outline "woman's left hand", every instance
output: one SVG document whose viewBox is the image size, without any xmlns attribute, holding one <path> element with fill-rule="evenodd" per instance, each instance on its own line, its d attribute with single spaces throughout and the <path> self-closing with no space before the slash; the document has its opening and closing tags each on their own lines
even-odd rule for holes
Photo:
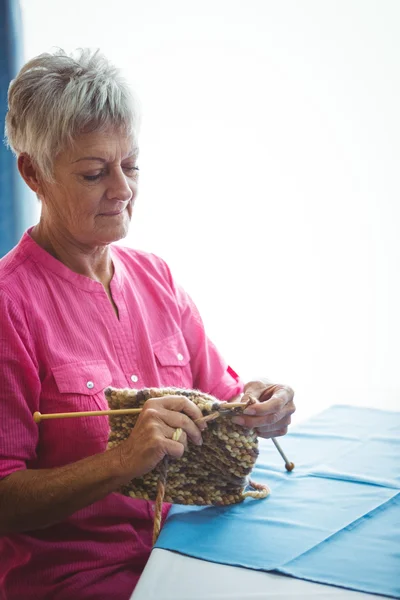
<svg viewBox="0 0 400 600">
<path fill-rule="evenodd" d="M 294 391 L 288 386 L 284 385 L 274 384 L 266 379 L 262 379 L 255 381 L 251 381 L 244 386 L 244 393 L 241 402 L 247 402 L 251 396 L 257 401 L 243 412 L 243 416 L 238 416 L 231 419 L 236 423 L 251 428 L 256 428 L 259 436 L 265 438 L 279 437 L 286 434 L 291 420 L 291 416 L 295 410 L 295 406 L 293 401 L 294 395 Z"/>
</svg>

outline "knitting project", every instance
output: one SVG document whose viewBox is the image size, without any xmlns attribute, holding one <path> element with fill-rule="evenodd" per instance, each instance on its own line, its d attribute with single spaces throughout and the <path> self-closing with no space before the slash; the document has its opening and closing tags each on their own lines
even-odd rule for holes
<svg viewBox="0 0 400 600">
<path fill-rule="evenodd" d="M 251 481 L 249 477 L 258 456 L 258 440 L 255 430 L 242 427 L 232 422 L 231 417 L 243 411 L 247 404 L 230 408 L 229 403 L 219 401 L 214 397 L 196 390 L 188 390 L 176 388 L 123 389 L 107 388 L 104 393 L 111 409 L 142 408 L 147 399 L 172 395 L 183 395 L 199 407 L 208 426 L 202 433 L 203 442 L 202 446 L 197 446 L 188 439 L 188 448 L 180 459 L 169 459 L 165 457 L 153 471 L 132 480 L 120 489 L 122 494 L 132 497 L 156 501 L 155 519 L 153 541 L 158 537 L 161 521 L 161 509 L 163 500 L 170 503 L 193 505 L 228 505 L 242 502 L 246 497 L 265 498 L 269 493 L 268 487 Z M 109 415 L 110 431 L 108 449 L 116 446 L 129 436 L 140 415 Z"/>
</svg>

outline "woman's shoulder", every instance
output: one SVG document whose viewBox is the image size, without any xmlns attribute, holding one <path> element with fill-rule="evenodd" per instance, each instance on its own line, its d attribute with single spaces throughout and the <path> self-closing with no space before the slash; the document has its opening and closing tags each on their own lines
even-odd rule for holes
<svg viewBox="0 0 400 600">
<path fill-rule="evenodd" d="M 12 272 L 21 264 L 25 261 L 26 255 L 23 249 L 23 240 L 21 240 L 3 256 L 0 259 L 0 274 Z"/>
<path fill-rule="evenodd" d="M 16 287 L 18 287 L 18 282 L 25 281 L 29 278 L 30 267 L 29 266 L 29 255 L 24 250 L 23 246 L 20 242 L 5 255 L 4 257 L 0 258 L 0 295 L 7 294 L 12 295 L 12 290 Z"/>
</svg>

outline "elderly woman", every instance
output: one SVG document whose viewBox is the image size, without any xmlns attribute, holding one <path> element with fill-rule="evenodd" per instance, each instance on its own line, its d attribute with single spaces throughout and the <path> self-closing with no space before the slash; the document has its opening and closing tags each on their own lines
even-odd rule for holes
<svg viewBox="0 0 400 600">
<path fill-rule="evenodd" d="M 245 425 L 257 428 L 261 437 L 285 435 L 294 408 L 292 389 L 259 380 L 244 385 L 206 336 L 199 313 L 188 295 L 175 283 L 165 262 L 155 255 L 111 244 L 127 235 L 138 188 L 138 154 L 137 121 L 130 93 L 117 71 L 102 55 L 85 50 L 70 58 L 63 51 L 38 56 L 25 65 L 10 86 L 6 131 L 9 144 L 17 156 L 20 175 L 41 201 L 41 219 L 0 262 L 0 347 L 2 371 L 0 382 L 0 580 L 4 599 L 129 599 L 151 550 L 153 503 L 129 498 L 117 493 L 122 484 L 153 469 L 164 456 L 181 457 L 188 438 L 197 445 L 202 443 L 201 431 L 193 421 L 201 416 L 199 409 L 181 395 L 148 400 L 129 439 L 107 452 L 108 417 L 53 420 L 36 425 L 31 415 L 36 411 L 47 413 L 108 408 L 103 393 L 104 387 L 151 387 L 170 386 L 200 389 L 228 401 L 244 391 L 260 400 L 248 416 L 237 418 Z M 184 430 L 179 442 L 170 439 L 178 426 Z"/>
</svg>

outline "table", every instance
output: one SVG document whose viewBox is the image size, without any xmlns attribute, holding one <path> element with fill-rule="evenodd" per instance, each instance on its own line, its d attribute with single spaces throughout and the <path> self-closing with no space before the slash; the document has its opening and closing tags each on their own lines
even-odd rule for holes
<svg viewBox="0 0 400 600">
<path fill-rule="evenodd" d="M 152 552 L 146 567 L 130 600 L 269 600 L 279 598 L 279 600 L 306 600 L 313 598 L 320 600 L 370 600 L 388 597 L 357 592 L 345 589 L 316 583 L 272 573 L 228 566 L 195 559 L 172 552 L 156 548 Z"/>
<path fill-rule="evenodd" d="M 258 600 L 274 598 L 334 598 L 352 600 L 371 599 L 375 594 L 337 587 L 343 584 L 349 588 L 376 591 L 375 598 L 384 598 L 383 593 L 400 598 L 400 572 L 397 568 L 398 560 L 399 502 L 400 476 L 398 459 L 400 446 L 400 414 L 378 410 L 337 405 L 314 417 L 285 437 L 285 449 L 290 457 L 295 457 L 296 469 L 290 475 L 284 471 L 279 457 L 271 444 L 261 439 L 260 456 L 254 471 L 254 480 L 271 485 L 271 498 L 257 503 L 238 504 L 228 509 L 202 508 L 198 509 L 174 507 L 133 595 L 132 600 Z M 323 581 L 335 584 L 331 586 L 313 581 Z M 275 569 L 297 577 L 279 574 Z M 220 512 L 225 517 L 219 522 Z"/>
</svg>

